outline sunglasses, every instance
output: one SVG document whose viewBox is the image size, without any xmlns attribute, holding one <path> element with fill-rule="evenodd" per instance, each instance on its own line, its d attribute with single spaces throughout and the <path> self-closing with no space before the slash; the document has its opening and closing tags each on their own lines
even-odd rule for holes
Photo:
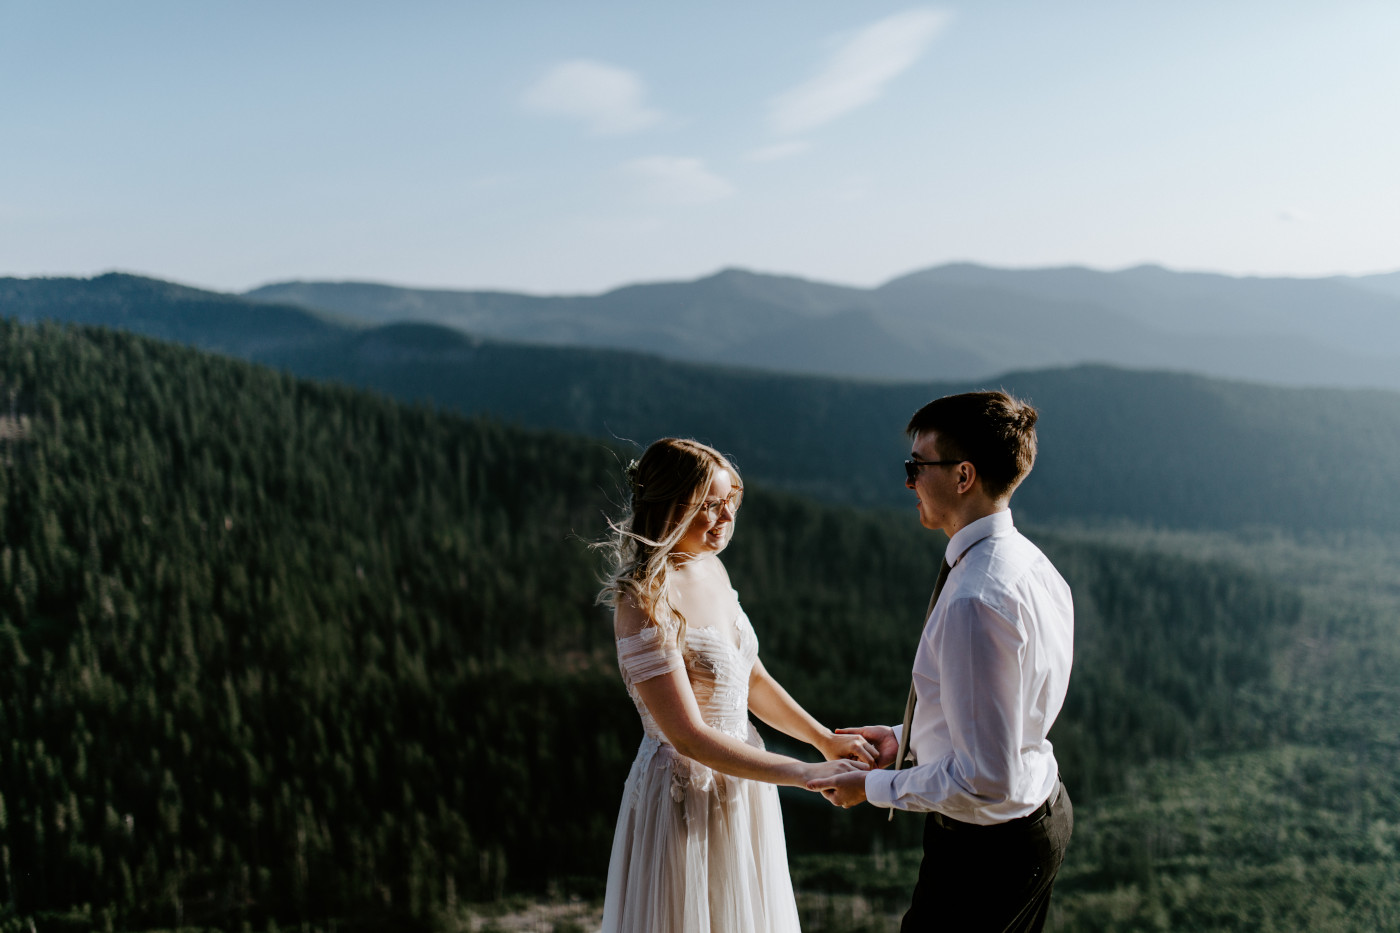
<svg viewBox="0 0 1400 933">
<path fill-rule="evenodd" d="M 920 471 L 923 467 L 934 466 L 956 465 L 967 461 L 963 459 L 953 460 L 941 460 L 931 461 L 914 458 L 904 461 L 907 481 L 912 482 L 916 481 Z"/>
</svg>

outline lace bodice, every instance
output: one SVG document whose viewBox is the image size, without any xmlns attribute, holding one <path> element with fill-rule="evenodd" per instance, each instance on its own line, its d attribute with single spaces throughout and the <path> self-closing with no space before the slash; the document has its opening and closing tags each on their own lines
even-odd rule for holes
<svg viewBox="0 0 1400 933">
<path fill-rule="evenodd" d="M 757 637 L 741 608 L 731 626 L 687 627 L 683 653 L 676 648 L 674 630 L 658 625 L 617 641 L 619 663 L 625 684 L 641 718 L 647 737 L 664 744 L 666 739 L 636 689 L 636 684 L 683 667 L 687 673 L 704 721 L 713 728 L 746 740 L 750 729 L 747 715 L 749 678 L 758 653 Z"/>
</svg>

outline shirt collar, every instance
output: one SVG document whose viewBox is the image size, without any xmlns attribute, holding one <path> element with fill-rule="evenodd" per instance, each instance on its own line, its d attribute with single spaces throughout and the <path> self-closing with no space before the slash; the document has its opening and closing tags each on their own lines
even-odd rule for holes
<svg viewBox="0 0 1400 933">
<path fill-rule="evenodd" d="M 989 537 L 1006 533 L 1015 528 L 1010 509 L 1005 509 L 983 517 L 970 523 L 955 533 L 949 541 L 945 553 L 945 559 L 950 566 L 955 566 L 964 554 L 976 544 Z"/>
</svg>

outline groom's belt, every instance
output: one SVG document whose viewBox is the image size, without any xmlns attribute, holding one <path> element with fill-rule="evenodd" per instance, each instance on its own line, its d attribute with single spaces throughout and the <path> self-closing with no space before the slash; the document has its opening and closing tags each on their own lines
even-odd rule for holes
<svg viewBox="0 0 1400 933">
<path fill-rule="evenodd" d="M 1004 822 L 989 824 L 975 824 L 954 819 L 936 811 L 929 811 L 928 820 L 944 830 L 967 831 L 980 830 L 984 831 L 1029 826 L 1041 820 L 1051 813 L 1058 800 L 1063 786 L 1059 779 L 1047 800 L 1030 813 L 1024 816 Z"/>
</svg>

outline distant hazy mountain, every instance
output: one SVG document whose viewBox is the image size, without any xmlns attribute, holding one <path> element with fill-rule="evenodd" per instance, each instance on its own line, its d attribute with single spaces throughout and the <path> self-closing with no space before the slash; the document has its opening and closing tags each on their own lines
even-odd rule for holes
<svg viewBox="0 0 1400 933">
<path fill-rule="evenodd" d="M 979 378 L 1013 369 L 1093 363 L 1176 370 L 1288 385 L 1374 386 L 1400 388 L 1400 273 L 1356 278 L 1246 278 L 1178 272 L 1147 266 L 1109 273 L 1080 268 L 1009 270 L 955 263 L 903 276 L 872 290 L 731 270 L 694 281 L 629 286 L 599 295 L 550 297 L 494 292 L 426 290 L 360 283 L 295 282 L 263 286 L 244 297 L 336 312 L 368 323 L 428 321 L 485 337 L 544 344 L 638 350 L 698 362 L 754 366 L 778 371 L 892 381 Z"/>
<path fill-rule="evenodd" d="M 90 278 L 0 278 L 0 314 L 26 322 L 53 320 L 110 327 L 248 358 L 293 346 L 319 345 L 362 324 L 301 306 L 252 303 L 233 296 L 127 274 L 111 273 Z"/>
<path fill-rule="evenodd" d="M 1142 266 L 1108 274 L 1081 268 L 1006 270 L 963 264 L 940 267 L 895 280 L 884 288 L 916 281 L 934 295 L 940 285 L 953 284 L 1006 291 L 1028 300 L 1047 300 L 1112 309 L 1147 326 L 1176 335 L 1255 338 L 1268 336 L 1302 338 L 1363 355 L 1376 355 L 1379 348 L 1400 359 L 1400 281 L 1378 276 L 1363 280 L 1340 278 L 1264 278 L 1176 272 L 1153 266 Z M 1395 294 L 1385 294 L 1386 281 L 1394 281 Z"/>
<path fill-rule="evenodd" d="M 1362 276 L 1340 279 L 1342 281 L 1373 290 L 1382 294 L 1400 297 L 1400 271 L 1391 273 Z"/>
<path fill-rule="evenodd" d="M 608 439 L 644 442 L 664 434 L 696 435 L 733 454 L 748 477 L 832 501 L 909 508 L 900 465 L 908 449 L 900 430 L 913 409 L 934 396 L 969 388 L 1002 386 L 1029 397 L 1042 411 L 1041 454 L 1035 472 L 1016 500 L 1024 515 L 1039 522 L 1124 519 L 1170 527 L 1394 530 L 1400 520 L 1400 392 L 1278 388 L 1181 374 L 1092 366 L 1012 373 L 985 378 L 887 384 L 681 363 L 644 353 L 490 342 L 438 324 L 406 323 L 354 328 L 289 306 L 267 306 L 127 275 L 87 280 L 0 280 L 0 313 L 26 320 L 60 319 L 103 324 L 176 339 L 278 366 L 303 376 L 372 388 L 404 400 L 429 400 L 448 408 Z M 813 289 L 807 311 L 826 293 Z"/>
<path fill-rule="evenodd" d="M 416 321 L 440 324 L 476 335 L 538 344 L 639 350 L 692 361 L 755 366 L 786 371 L 880 378 L 928 377 L 930 370 L 952 367 L 957 374 L 972 375 L 988 366 L 973 349 L 948 340 L 943 347 L 910 346 L 881 320 L 879 303 L 869 291 L 730 270 L 694 282 L 633 285 L 596 296 L 544 297 L 510 293 L 424 290 L 363 283 L 288 283 L 255 289 L 243 297 L 333 311 L 369 323 Z"/>
</svg>

